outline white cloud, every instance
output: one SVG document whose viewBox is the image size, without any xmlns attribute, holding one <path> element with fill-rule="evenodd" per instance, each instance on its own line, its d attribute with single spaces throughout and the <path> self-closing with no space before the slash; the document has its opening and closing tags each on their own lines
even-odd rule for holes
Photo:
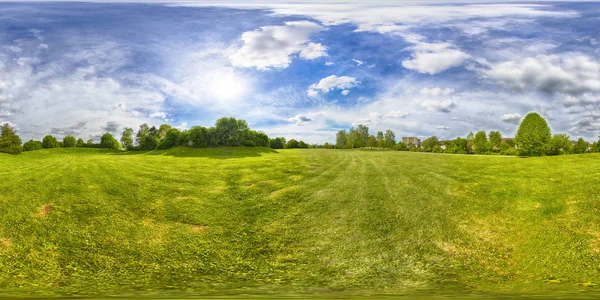
<svg viewBox="0 0 600 300">
<path fill-rule="evenodd" d="M 307 91 L 307 95 L 312 96 L 317 96 L 319 91 L 326 93 L 332 90 L 337 89 L 347 90 L 360 84 L 360 82 L 353 77 L 347 76 L 340 76 L 332 75 L 322 79 L 317 83 L 311 85 Z"/>
<path fill-rule="evenodd" d="M 507 114 L 504 114 L 501 118 L 502 121 L 508 123 L 515 124 L 519 124 L 521 120 L 522 116 L 518 113 L 511 113 Z"/>
<path fill-rule="evenodd" d="M 413 47 L 410 48 L 414 50 L 411 59 L 403 60 L 402 64 L 405 68 L 414 70 L 421 73 L 426 73 L 433 75 L 444 71 L 448 69 L 462 65 L 466 60 L 470 58 L 470 55 L 458 49 L 453 45 L 449 43 L 430 43 L 420 42 Z"/>
<path fill-rule="evenodd" d="M 549 94 L 560 93 L 572 95 L 577 95 L 589 92 L 600 92 L 600 63 L 583 54 L 571 53 L 567 53 L 562 55 L 540 55 L 533 57 L 491 64 L 486 68 L 480 70 L 481 75 L 486 78 L 496 80 L 508 87 L 517 91 L 521 92 L 529 90 L 534 90 Z"/>
<path fill-rule="evenodd" d="M 343 90 L 339 93 L 342 95 L 346 96 L 351 92 L 348 90 Z"/>
<path fill-rule="evenodd" d="M 419 93 L 424 96 L 434 97 L 445 96 L 450 96 L 454 91 L 454 89 L 450 88 L 445 88 L 436 87 L 432 88 L 425 88 L 421 89 Z"/>
<path fill-rule="evenodd" d="M 161 111 L 150 114 L 150 117 L 153 118 L 166 119 L 167 116 L 165 112 L 159 112 Z"/>
<path fill-rule="evenodd" d="M 364 64 L 364 62 L 360 60 L 356 59 L 352 59 L 356 64 L 358 66 L 362 66 L 360 65 Z"/>
<path fill-rule="evenodd" d="M 330 61 L 326 61 L 325 64 L 326 66 L 330 66 L 335 64 L 334 63 Z"/>
<path fill-rule="evenodd" d="M 272 68 L 281 69 L 288 67 L 292 60 L 292 57 L 297 54 L 303 59 L 311 60 L 326 55 L 326 47 L 320 44 L 309 41 L 311 35 L 326 29 L 315 23 L 307 21 L 290 21 L 281 26 L 264 26 L 256 30 L 243 33 L 241 38 L 243 42 L 242 46 L 229 56 L 231 61 L 234 66 L 243 67 L 254 67 L 260 70 L 267 70 Z"/>
<path fill-rule="evenodd" d="M 385 114 L 386 117 L 397 118 L 404 118 L 410 115 L 410 113 L 403 111 L 402 111 L 396 110 L 398 111 L 391 111 Z"/>
<path fill-rule="evenodd" d="M 456 105 L 452 100 L 446 99 L 448 100 L 426 100 L 421 103 L 421 106 L 425 107 L 427 110 L 435 112 L 440 112 L 447 113 L 451 112 L 455 107 L 456 109 Z"/>
</svg>

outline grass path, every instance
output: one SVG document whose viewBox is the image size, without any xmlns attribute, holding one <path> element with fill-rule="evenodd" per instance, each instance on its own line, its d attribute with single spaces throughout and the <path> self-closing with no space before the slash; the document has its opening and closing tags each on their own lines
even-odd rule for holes
<svg viewBox="0 0 600 300">
<path fill-rule="evenodd" d="M 0 295 L 129 295 L 150 294 L 173 296 L 245 294 L 268 295 L 354 296 L 377 295 L 518 295 L 597 296 L 600 272 L 600 155 L 523 159 L 519 158 L 433 155 L 398 152 L 317 150 L 219 149 L 176 149 L 146 153 L 115 153 L 90 149 L 63 149 L 34 151 L 17 157 L 0 154 Z"/>
</svg>

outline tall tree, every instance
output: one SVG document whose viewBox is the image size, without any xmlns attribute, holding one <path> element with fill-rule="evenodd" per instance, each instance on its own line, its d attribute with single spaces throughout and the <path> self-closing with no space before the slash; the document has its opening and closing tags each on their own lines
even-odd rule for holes
<svg viewBox="0 0 600 300">
<path fill-rule="evenodd" d="M 385 140 L 384 135 L 382 131 L 378 131 L 377 134 L 377 141 L 378 147 L 383 148 L 385 147 Z"/>
<path fill-rule="evenodd" d="M 467 150 L 469 153 L 473 152 L 474 148 L 474 136 L 473 132 L 469 132 L 469 133 L 466 138 L 467 142 Z"/>
<path fill-rule="evenodd" d="M 72 136 L 65 136 L 63 139 L 63 147 L 69 148 L 72 147 L 76 147 L 76 142 L 77 144 L 76 138 Z"/>
<path fill-rule="evenodd" d="M 384 136 L 384 144 L 386 148 L 393 148 L 395 145 L 395 134 L 392 130 L 388 129 L 387 129 Z"/>
<path fill-rule="evenodd" d="M 588 144 L 584 139 L 580 137 L 572 148 L 572 153 L 577 154 L 587 153 L 589 145 Z"/>
<path fill-rule="evenodd" d="M 148 124 L 145 123 L 141 125 L 136 135 L 136 144 L 142 149 L 146 148 L 144 144 L 149 133 L 149 128 Z"/>
<path fill-rule="evenodd" d="M 375 136 L 371 135 L 370 135 L 368 140 L 367 147 L 368 145 L 371 149 L 378 146 L 377 138 Z"/>
<path fill-rule="evenodd" d="M 520 125 L 516 135 L 515 140 L 521 155 L 530 156 L 540 156 L 546 154 L 551 138 L 551 131 L 545 119 L 537 113 L 533 112 L 526 115 Z"/>
<path fill-rule="evenodd" d="M 0 127 L 0 152 L 12 154 L 20 154 L 23 150 L 22 142 L 20 137 L 16 133 L 14 129 L 7 123 L 6 123 Z"/>
<path fill-rule="evenodd" d="M 357 126 L 357 130 L 361 139 L 361 147 L 364 146 L 366 146 L 369 138 L 369 129 L 366 125 L 360 124 L 358 125 Z"/>
<path fill-rule="evenodd" d="M 47 135 L 43 138 L 42 143 L 43 147 L 46 148 L 58 148 L 59 146 L 58 140 L 54 137 L 50 135 Z"/>
<path fill-rule="evenodd" d="M 489 136 L 489 140 L 490 150 L 498 152 L 500 149 L 500 145 L 502 141 L 502 136 L 500 132 L 498 131 L 490 131 Z"/>
<path fill-rule="evenodd" d="M 123 132 L 120 140 L 122 145 L 124 149 L 129 149 L 133 148 L 133 129 L 131 128 L 125 128 Z"/>
<path fill-rule="evenodd" d="M 162 124 L 158 129 L 158 137 L 161 141 L 166 137 L 166 133 L 172 128 L 172 126 L 168 124 Z"/>
<path fill-rule="evenodd" d="M 337 132 L 336 137 L 336 147 L 339 149 L 343 149 L 347 148 L 347 134 L 345 130 L 341 130 Z"/>
<path fill-rule="evenodd" d="M 486 154 L 489 149 L 489 145 L 487 137 L 486 132 L 482 130 L 476 133 L 474 139 L 473 143 L 474 145 L 474 149 L 475 153 L 482 154 Z"/>
</svg>

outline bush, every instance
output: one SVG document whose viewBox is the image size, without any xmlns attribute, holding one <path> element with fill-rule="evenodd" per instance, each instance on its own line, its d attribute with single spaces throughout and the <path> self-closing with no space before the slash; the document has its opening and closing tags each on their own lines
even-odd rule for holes
<svg viewBox="0 0 600 300">
<path fill-rule="evenodd" d="M 76 147 L 77 140 L 72 136 L 65 136 L 63 139 L 63 147 Z"/>
<path fill-rule="evenodd" d="M 109 133 L 105 133 L 101 138 L 101 140 L 100 147 L 108 149 L 119 150 L 121 146 L 119 142 Z"/>
<path fill-rule="evenodd" d="M 31 151 L 40 150 L 44 148 L 42 144 L 42 142 L 38 141 L 30 140 L 23 145 L 23 151 Z"/>
<path fill-rule="evenodd" d="M 42 143 L 43 147 L 46 148 L 59 148 L 60 146 L 58 140 L 54 137 L 50 135 L 47 135 L 43 138 Z"/>
</svg>

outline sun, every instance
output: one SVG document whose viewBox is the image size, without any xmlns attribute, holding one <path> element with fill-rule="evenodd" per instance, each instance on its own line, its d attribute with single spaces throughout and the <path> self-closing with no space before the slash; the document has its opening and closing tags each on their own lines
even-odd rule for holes
<svg viewBox="0 0 600 300">
<path fill-rule="evenodd" d="M 239 99 L 246 94 L 248 87 L 247 80 L 230 68 L 221 68 L 209 73 L 208 82 L 208 89 L 211 95 L 212 96 L 221 100 L 234 100 Z"/>
</svg>

